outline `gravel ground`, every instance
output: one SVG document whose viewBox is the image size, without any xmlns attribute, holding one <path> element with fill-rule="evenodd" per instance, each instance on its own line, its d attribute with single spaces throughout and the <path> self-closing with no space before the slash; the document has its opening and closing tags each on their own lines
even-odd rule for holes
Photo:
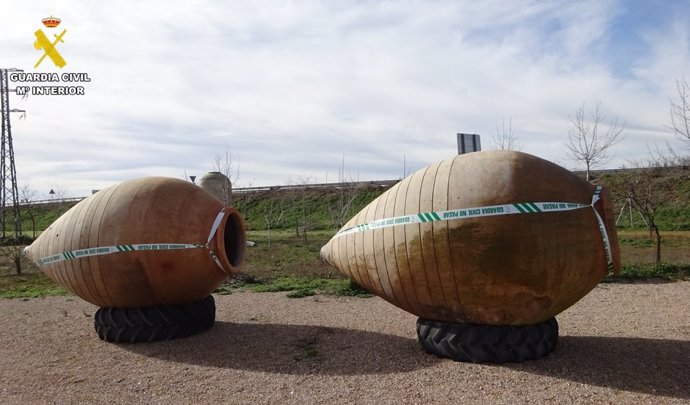
<svg viewBox="0 0 690 405">
<path fill-rule="evenodd" d="M 573 404 L 590 403 L 671 404 L 690 403 L 690 281 L 673 283 L 601 284 L 580 302 L 558 316 L 561 337 L 554 353 L 544 359 L 511 365 L 477 365 L 443 360 L 422 352 L 415 337 L 415 317 L 377 298 L 362 299 L 319 296 L 300 299 L 287 299 L 284 293 L 237 293 L 217 297 L 217 324 L 209 331 L 190 338 L 147 344 L 110 344 L 99 340 L 93 328 L 93 315 L 97 308 L 73 296 L 23 300 L 0 300 L 0 404 L 81 403 L 127 404 L 268 403 L 355 403 L 359 404 L 440 403 L 546 403 Z"/>
</svg>

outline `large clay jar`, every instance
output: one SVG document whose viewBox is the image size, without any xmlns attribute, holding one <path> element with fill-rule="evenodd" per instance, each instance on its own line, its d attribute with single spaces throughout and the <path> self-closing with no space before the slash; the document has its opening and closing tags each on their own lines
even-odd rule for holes
<svg viewBox="0 0 690 405">
<path fill-rule="evenodd" d="M 234 209 L 225 206 L 214 197 L 199 187 L 181 180 L 158 177 L 150 177 L 125 182 L 105 189 L 77 204 L 52 224 L 25 252 L 51 278 L 85 300 L 101 307 L 116 307 L 125 308 L 180 304 L 200 300 L 207 296 L 225 279 L 236 272 L 243 259 L 246 240 L 242 216 Z"/>
<path fill-rule="evenodd" d="M 492 151 L 466 154 L 433 164 L 409 176 L 376 199 L 355 216 L 321 250 L 323 258 L 359 284 L 393 304 L 420 317 L 433 320 L 491 325 L 528 325 L 546 321 L 576 302 L 592 289 L 610 270 L 617 271 L 620 264 L 610 196 L 604 188 L 597 203 L 592 204 L 595 187 L 569 171 L 545 160 L 523 153 L 508 151 Z M 447 215 L 443 219 L 439 211 L 474 209 Z M 392 218 L 377 223 L 391 225 L 374 229 L 365 225 Z M 535 205 L 524 203 L 555 202 L 540 209 Z M 546 212 L 551 206 L 565 209 Z M 509 204 L 505 208 L 484 208 Z M 463 218 L 462 213 L 479 215 Z M 507 213 L 511 207 L 516 214 L 503 215 Z"/>
</svg>

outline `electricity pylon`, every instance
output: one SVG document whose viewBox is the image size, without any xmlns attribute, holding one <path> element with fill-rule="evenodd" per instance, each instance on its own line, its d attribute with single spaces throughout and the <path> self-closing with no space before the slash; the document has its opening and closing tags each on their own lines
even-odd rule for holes
<svg viewBox="0 0 690 405">
<path fill-rule="evenodd" d="M 9 92 L 14 90 L 9 90 L 8 72 L 18 72 L 22 70 L 12 68 L 10 69 L 0 69 L 0 105 L 2 114 L 1 123 L 2 132 L 1 135 L 0 166 L 0 177 L 2 181 L 2 185 L 0 191 L 0 225 L 2 229 L 2 236 L 6 238 L 7 234 L 6 224 L 7 225 L 8 210 L 11 210 L 14 223 L 14 237 L 16 241 L 22 235 L 21 228 L 21 221 L 19 207 L 19 198 L 11 129 L 10 117 L 10 113 L 15 112 L 25 113 L 25 110 L 10 109 L 9 100 Z"/>
</svg>

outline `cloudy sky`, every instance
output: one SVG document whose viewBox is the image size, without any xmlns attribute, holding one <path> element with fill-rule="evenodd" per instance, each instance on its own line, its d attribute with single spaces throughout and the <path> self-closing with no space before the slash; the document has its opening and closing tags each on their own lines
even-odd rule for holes
<svg viewBox="0 0 690 405">
<path fill-rule="evenodd" d="M 17 67 L 29 73 L 89 73 L 84 96 L 11 96 L 11 107 L 27 110 L 26 120 L 14 113 L 12 126 L 19 182 L 45 197 L 51 188 L 59 188 L 68 195 L 81 196 L 123 180 L 150 175 L 182 177 L 186 174 L 200 176 L 213 169 L 214 157 L 228 149 L 240 171 L 237 186 L 336 181 L 343 157 L 348 176 L 365 180 L 392 179 L 457 153 L 456 132 L 480 133 L 484 149 L 496 148 L 491 141 L 502 122 L 512 122 L 512 131 L 524 151 L 572 168 L 579 167 L 564 151 L 569 119 L 583 102 L 588 113 L 600 102 L 602 114 L 625 123 L 627 136 L 614 150 L 615 156 L 607 166 L 615 168 L 647 153 L 648 146 L 674 140 L 669 125 L 669 100 L 675 97 L 676 80 L 690 77 L 690 0 L 569 1 L 186 1 L 47 1 L 13 2 L 1 0 L 0 68 Z M 34 32 L 40 28 L 49 36 L 68 30 L 56 48 L 68 64 L 60 70 L 47 58 L 35 70 L 34 66 L 43 52 L 33 48 Z M 40 20 L 51 15 L 63 20 L 59 28 L 43 28 Z M 10 83 L 16 85 L 44 85 L 40 83 Z"/>
</svg>

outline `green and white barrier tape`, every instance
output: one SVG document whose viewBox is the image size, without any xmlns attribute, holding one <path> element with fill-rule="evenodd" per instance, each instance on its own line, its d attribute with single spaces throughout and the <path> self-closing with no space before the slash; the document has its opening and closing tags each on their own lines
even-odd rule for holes
<svg viewBox="0 0 690 405">
<path fill-rule="evenodd" d="M 609 238 L 602 219 L 594 207 L 595 203 L 600 199 L 601 186 L 596 186 L 591 205 L 568 202 L 531 202 L 497 205 L 442 211 L 434 211 L 382 219 L 343 229 L 336 233 L 335 237 L 371 230 L 411 224 L 436 222 L 474 218 L 519 214 L 541 213 L 570 211 L 589 207 L 593 209 L 604 244 L 607 261 L 607 267 L 610 273 L 613 269 L 613 261 Z"/>
<path fill-rule="evenodd" d="M 200 248 L 205 246 L 202 244 L 176 244 L 156 243 L 154 244 L 134 244 L 107 246 L 88 248 L 64 252 L 50 256 L 41 258 L 36 260 L 36 264 L 40 266 L 54 263 L 82 258 L 97 256 L 120 252 L 139 251 L 174 250 L 183 249 Z"/>
<path fill-rule="evenodd" d="M 600 194 L 602 190 L 602 186 L 596 186 L 591 205 L 597 220 L 598 227 L 604 243 L 604 247 L 607 260 L 607 269 L 610 274 L 613 270 L 613 261 L 611 248 L 609 236 L 602 218 L 601 217 L 594 207 L 596 203 L 600 198 Z"/>
<path fill-rule="evenodd" d="M 117 253 L 121 252 L 144 251 L 153 251 L 176 250 L 202 248 L 206 248 L 214 261 L 224 272 L 229 273 L 222 265 L 215 252 L 210 248 L 211 242 L 225 214 L 222 210 L 215 219 L 205 244 L 169 243 L 128 244 L 87 248 L 64 252 L 37 259 L 35 262 L 39 267 L 48 264 L 77 259 Z"/>
</svg>

